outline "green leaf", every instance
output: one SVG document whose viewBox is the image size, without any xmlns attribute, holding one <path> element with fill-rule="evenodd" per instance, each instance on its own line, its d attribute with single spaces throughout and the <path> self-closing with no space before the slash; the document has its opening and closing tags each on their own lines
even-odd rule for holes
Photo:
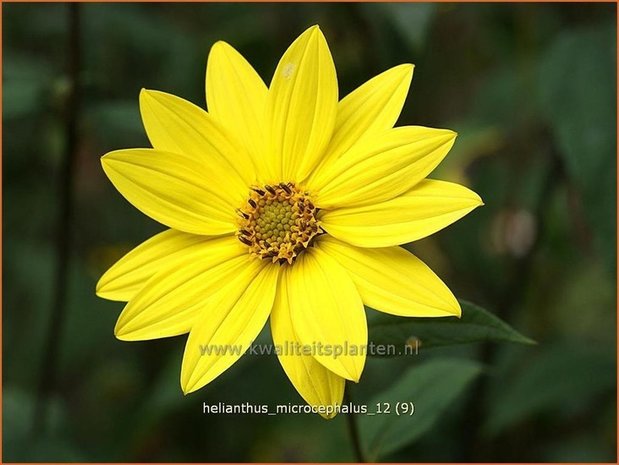
<svg viewBox="0 0 619 465">
<path fill-rule="evenodd" d="M 535 342 L 521 334 L 506 323 L 488 311 L 470 302 L 460 301 L 462 309 L 462 317 L 422 318 L 398 317 L 377 312 L 372 316 L 369 322 L 369 340 L 376 346 L 395 346 L 396 355 L 402 355 L 406 346 L 411 346 L 423 349 L 486 341 L 497 342 L 507 342 L 527 344 L 534 344 Z"/>
<path fill-rule="evenodd" d="M 527 359 L 526 364 L 516 363 L 516 368 L 510 377 L 502 377 L 495 385 L 491 393 L 489 413 L 481 430 L 489 437 L 494 437 L 509 428 L 543 413 L 551 413 L 555 416 L 579 412 L 589 412 L 592 404 L 605 394 L 613 398 L 616 384 L 615 358 L 611 347 L 599 345 L 592 347 L 583 346 L 579 340 L 574 342 L 557 343 L 538 347 L 540 351 Z"/>
<path fill-rule="evenodd" d="M 436 359 L 409 369 L 394 385 L 371 400 L 368 406 L 368 411 L 372 412 L 376 410 L 376 404 L 384 406 L 387 402 L 390 406 L 390 413 L 361 416 L 359 420 L 360 434 L 368 457 L 372 460 L 398 449 L 410 443 L 431 429 L 438 419 L 481 372 L 482 368 L 479 363 L 464 359 Z M 397 415 L 395 406 L 398 402 L 413 403 L 415 413 Z"/>
<path fill-rule="evenodd" d="M 604 26 L 597 25 L 587 29 L 571 30 L 561 34 L 543 56 L 538 85 L 541 107 L 557 141 L 559 152 L 565 163 L 568 173 L 582 194 L 584 213 L 594 237 L 594 245 L 610 271 L 614 273 L 616 230 L 615 218 L 616 153 L 616 28 L 613 20 Z"/>
</svg>

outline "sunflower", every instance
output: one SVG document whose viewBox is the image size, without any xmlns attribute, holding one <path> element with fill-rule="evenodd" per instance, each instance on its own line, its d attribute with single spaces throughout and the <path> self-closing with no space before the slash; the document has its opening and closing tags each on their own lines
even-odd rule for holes
<svg viewBox="0 0 619 465">
<path fill-rule="evenodd" d="M 439 231 L 483 203 L 478 195 L 461 185 L 425 178 L 448 153 L 457 135 L 451 130 L 412 126 L 394 127 L 409 89 L 414 65 L 402 64 L 379 74 L 339 101 L 335 67 L 326 40 L 317 25 L 300 34 L 283 55 L 268 87 L 241 54 L 224 42 L 215 42 L 209 54 L 206 75 L 207 111 L 167 93 L 143 89 L 140 95 L 140 111 L 152 148 L 117 150 L 102 156 L 103 169 L 112 183 L 131 204 L 168 228 L 125 255 L 102 276 L 95 291 L 102 298 L 127 302 L 115 326 L 115 336 L 124 341 L 149 340 L 189 333 L 180 370 L 182 392 L 190 393 L 211 382 L 243 355 L 269 320 L 272 336 L 281 365 L 299 394 L 312 406 L 336 406 L 341 403 L 346 379 L 358 382 L 364 367 L 368 334 L 364 304 L 379 311 L 409 317 L 459 316 L 462 310 L 450 290 L 421 260 L 400 246 Z"/>
</svg>

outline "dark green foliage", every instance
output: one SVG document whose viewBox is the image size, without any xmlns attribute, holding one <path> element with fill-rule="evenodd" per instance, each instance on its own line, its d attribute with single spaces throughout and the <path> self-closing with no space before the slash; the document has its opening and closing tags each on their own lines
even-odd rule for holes
<svg viewBox="0 0 619 465">
<path fill-rule="evenodd" d="M 222 38 L 242 52 L 268 82 L 281 53 L 305 27 L 319 22 L 334 55 L 342 95 L 386 68 L 408 61 L 416 65 L 411 91 L 399 123 L 451 128 L 460 133 L 453 150 L 431 177 L 465 183 L 481 195 L 486 205 L 437 235 L 407 246 L 436 271 L 460 299 L 478 303 L 489 311 L 464 302 L 462 320 L 412 320 L 372 313 L 370 335 L 377 342 L 401 344 L 414 335 L 422 342 L 417 356 L 370 358 L 360 384 L 351 387 L 354 403 L 413 401 L 418 411 L 411 417 L 358 417 L 367 453 L 386 461 L 615 461 L 616 195 L 616 6 L 612 4 L 112 4 L 81 4 L 82 26 L 78 147 L 74 179 L 75 211 L 72 227 L 66 320 L 55 342 L 60 345 L 57 388 L 48 402 L 45 428 L 32 439 L 32 421 L 53 295 L 56 219 L 61 206 L 58 186 L 66 142 L 64 103 L 71 82 L 66 74 L 68 14 L 67 4 L 3 4 L 3 461 L 348 461 L 353 458 L 343 414 L 328 422 L 315 415 L 202 415 L 202 403 L 303 404 L 274 356 L 247 356 L 207 387 L 184 398 L 179 383 L 184 337 L 137 343 L 123 343 L 113 337 L 113 326 L 123 304 L 96 298 L 94 284 L 105 269 L 130 248 L 163 229 L 129 205 L 105 178 L 98 159 L 108 150 L 149 144 L 141 126 L 137 96 L 142 87 L 168 91 L 204 106 L 204 73 L 209 46 Z M 266 329 L 260 341 L 271 340 Z"/>
</svg>

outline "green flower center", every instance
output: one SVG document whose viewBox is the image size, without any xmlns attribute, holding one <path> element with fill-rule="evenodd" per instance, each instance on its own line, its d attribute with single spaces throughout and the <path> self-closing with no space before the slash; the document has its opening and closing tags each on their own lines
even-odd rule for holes
<svg viewBox="0 0 619 465">
<path fill-rule="evenodd" d="M 253 187 L 247 202 L 238 212 L 241 218 L 237 235 L 240 241 L 249 247 L 251 253 L 260 258 L 292 264 L 298 255 L 309 246 L 313 238 L 323 232 L 316 217 L 317 210 L 311 200 L 308 193 L 301 190 L 294 183 L 281 183 L 277 185 L 266 185 L 262 187 Z"/>
</svg>

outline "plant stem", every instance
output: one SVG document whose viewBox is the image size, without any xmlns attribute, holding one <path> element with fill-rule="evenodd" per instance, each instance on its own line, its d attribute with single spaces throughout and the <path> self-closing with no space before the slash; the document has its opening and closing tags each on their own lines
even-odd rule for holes
<svg viewBox="0 0 619 465">
<path fill-rule="evenodd" d="M 71 244 L 71 225 L 73 218 L 73 177 L 76 154 L 79 99 L 80 41 L 80 4 L 71 2 L 67 7 L 68 32 L 67 37 L 67 74 L 69 82 L 69 88 L 66 96 L 64 112 L 65 149 L 58 187 L 60 206 L 57 216 L 55 250 L 56 248 L 56 263 L 49 325 L 43 351 L 40 380 L 38 386 L 32 426 L 35 435 L 45 430 L 49 402 L 52 394 L 57 387 L 58 362 L 62 331 L 66 317 L 66 302 Z"/>
<path fill-rule="evenodd" d="M 365 455 L 361 444 L 356 414 L 351 412 L 346 415 L 348 428 L 352 444 L 353 453 L 357 462 L 364 463 L 368 461 Z M 352 404 L 352 399 L 350 393 L 350 386 L 349 382 L 346 382 L 344 394 L 344 402 L 348 404 Z"/>
</svg>

